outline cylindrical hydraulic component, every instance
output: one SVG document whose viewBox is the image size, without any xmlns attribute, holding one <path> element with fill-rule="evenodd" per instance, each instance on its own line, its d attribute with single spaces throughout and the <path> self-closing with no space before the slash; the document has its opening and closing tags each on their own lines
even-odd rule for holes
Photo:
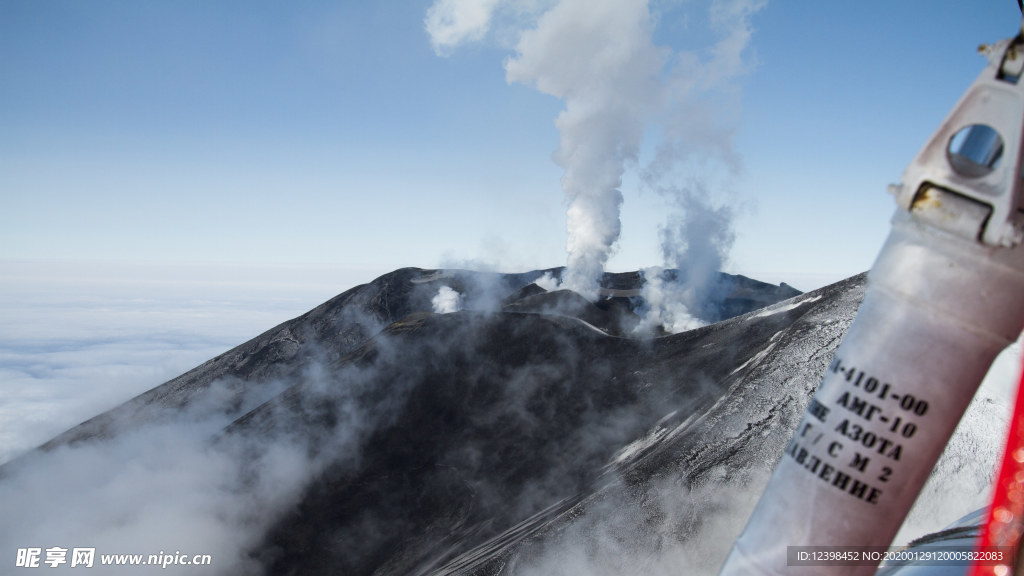
<svg viewBox="0 0 1024 576">
<path fill-rule="evenodd" d="M 846 576 L 874 574 L 875 564 L 860 562 L 860 552 L 889 546 L 997 353 L 1014 341 L 1024 325 L 1024 202 L 1021 196 L 1021 160 L 1024 129 L 1024 35 L 986 49 L 991 61 L 905 172 L 902 185 L 893 188 L 899 206 L 889 236 L 869 274 L 868 289 L 861 308 L 796 430 L 747 526 L 722 567 L 721 576 L 803 574 Z"/>
<path fill-rule="evenodd" d="M 857 316 L 793 436 L 741 538 L 737 542 L 721 572 L 722 576 L 804 574 L 854 575 L 873 574 L 876 567 L 853 562 L 833 567 L 808 556 L 805 565 L 789 555 L 790 547 L 888 547 L 996 355 L 1016 339 L 1024 322 L 1024 271 L 998 255 L 1016 256 L 1024 250 L 1011 251 L 965 242 L 945 232 L 920 224 L 901 212 L 869 276 L 869 289 Z"/>
</svg>

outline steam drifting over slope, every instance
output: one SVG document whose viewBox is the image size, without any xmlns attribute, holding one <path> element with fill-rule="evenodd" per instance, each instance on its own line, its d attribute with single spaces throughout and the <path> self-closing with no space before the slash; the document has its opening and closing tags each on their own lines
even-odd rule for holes
<svg viewBox="0 0 1024 576">
<path fill-rule="evenodd" d="M 219 573 L 254 572 L 260 565 L 281 566 L 318 539 L 303 531 L 272 527 L 298 524 L 322 527 L 337 536 L 339 518 L 352 518 L 364 539 L 382 521 L 399 541 L 459 510 L 495 528 L 544 508 L 552 494 L 560 498 L 579 490 L 617 447 L 642 432 L 644 418 L 634 419 L 630 411 L 651 412 L 649 401 L 636 402 L 634 375 L 608 381 L 615 362 L 639 363 L 638 344 L 605 335 L 621 330 L 619 309 L 570 305 L 562 292 L 548 293 L 530 283 L 545 272 L 509 275 L 402 269 L 351 291 L 47 443 L 43 448 L 1 468 L 0 497 L 9 520 L 0 531 L 5 563 L 18 548 L 96 546 L 98 553 L 212 553 Z M 323 566 L 372 566 L 383 556 L 365 540 L 359 546 L 324 542 Z M 723 276 L 723 285 L 739 307 L 771 302 L 792 293 L 755 282 L 757 293 L 735 288 L 739 280 Z M 430 312 L 443 288 L 462 295 L 464 310 L 441 315 Z M 609 290 L 630 291 L 639 275 L 609 276 Z M 312 506 L 319 493 L 346 503 L 341 508 Z M 365 487 L 378 486 L 383 492 L 372 497 Z M 326 553 L 336 549 L 351 565 Z M 392 486 L 384 477 L 410 481 Z M 379 502 L 384 508 L 364 509 L 368 502 Z M 410 524 L 394 523 L 396 517 L 408 517 Z M 435 555 L 438 542 L 425 548 Z"/>
<path fill-rule="evenodd" d="M 548 292 L 532 282 L 561 269 L 510 275 L 405 269 L 352 290 L 53 440 L 39 451 L 0 467 L 0 501 L 10 521 L 0 528 L 0 562 L 12 565 L 17 548 L 96 546 L 98 554 L 208 553 L 214 555 L 214 573 L 391 574 L 531 574 L 561 567 L 590 568 L 608 565 L 650 574 L 681 561 L 701 568 L 716 561 L 705 553 L 739 526 L 767 470 L 771 468 L 864 292 L 861 278 L 696 330 L 654 339 L 625 338 L 631 327 L 622 323 L 644 278 L 635 273 L 604 276 L 602 300 L 596 304 L 565 290 Z M 793 290 L 722 275 L 720 315 L 741 314 L 794 295 Z M 461 311 L 433 314 L 434 299 L 446 287 L 464 297 Z"/>
</svg>

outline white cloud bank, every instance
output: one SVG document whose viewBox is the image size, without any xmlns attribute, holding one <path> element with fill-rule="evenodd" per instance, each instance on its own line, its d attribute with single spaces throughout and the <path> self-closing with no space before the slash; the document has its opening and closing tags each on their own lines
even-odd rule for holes
<svg viewBox="0 0 1024 576">
<path fill-rule="evenodd" d="M 75 425 L 168 380 L 286 320 L 303 313 L 331 297 L 376 275 L 373 271 L 344 271 L 309 268 L 257 268 L 139 264 L 57 263 L 5 261 L 0 279 L 0 382 L 0 464 Z"/>
</svg>

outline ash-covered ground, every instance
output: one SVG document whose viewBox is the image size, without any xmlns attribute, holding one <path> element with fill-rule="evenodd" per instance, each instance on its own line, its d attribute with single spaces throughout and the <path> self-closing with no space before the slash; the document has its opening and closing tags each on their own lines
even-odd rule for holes
<svg viewBox="0 0 1024 576">
<path fill-rule="evenodd" d="M 722 274 L 705 306 L 693 312 L 706 326 L 673 334 L 642 322 L 650 305 L 641 299 L 642 273 L 606 274 L 596 303 L 569 291 L 541 288 L 559 269 L 518 274 L 402 269 L 359 286 L 116 408 L 87 421 L 0 469 L 0 564 L 14 567 L 18 548 L 91 547 L 101 554 L 209 554 L 213 561 L 201 573 L 401 575 L 406 574 L 713 574 L 741 529 L 864 295 L 864 275 L 810 293 Z M 968 426 L 944 461 L 963 496 L 962 510 L 942 509 L 954 519 L 982 499 L 984 489 L 965 486 L 960 458 L 987 444 L 995 430 Z M 198 567 L 172 565 L 167 569 L 195 573 Z M 989 470 L 980 470 L 973 485 L 983 485 Z M 942 477 L 929 490 L 941 494 Z M 669 270 L 661 281 L 678 281 Z"/>
</svg>

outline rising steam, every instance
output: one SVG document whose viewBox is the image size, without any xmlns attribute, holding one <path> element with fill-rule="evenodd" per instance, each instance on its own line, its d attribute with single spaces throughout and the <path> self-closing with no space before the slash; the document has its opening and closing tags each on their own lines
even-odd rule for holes
<svg viewBox="0 0 1024 576">
<path fill-rule="evenodd" d="M 433 312 L 443 314 L 456 312 L 462 309 L 462 295 L 455 290 L 447 286 L 441 286 L 436 294 L 431 300 Z"/>
<path fill-rule="evenodd" d="M 718 38 L 712 45 L 680 52 L 654 44 L 655 23 L 662 14 L 646 0 L 557 0 L 519 33 L 514 55 L 505 63 L 507 81 L 527 84 L 564 101 L 565 107 L 555 120 L 561 140 L 553 159 L 565 170 L 561 184 L 567 200 L 567 266 L 561 285 L 596 301 L 600 279 L 621 235 L 622 177 L 627 169 L 640 163 L 645 133 L 657 132 L 661 138 L 642 177 L 647 184 L 659 190 L 675 189 L 667 180 L 679 176 L 677 168 L 698 159 L 706 165 L 709 158 L 730 174 L 740 166 L 730 138 L 737 111 L 735 79 L 751 67 L 745 55 L 751 34 L 750 18 L 764 3 L 756 0 L 712 0 L 706 24 Z M 437 0 L 427 13 L 426 27 L 437 54 L 448 54 L 464 42 L 483 38 L 508 0 L 477 2 Z M 661 248 L 667 255 L 664 265 L 721 262 L 722 237 L 729 236 L 729 222 L 706 243 L 695 238 L 696 232 L 679 230 L 678 222 L 694 223 L 712 205 L 689 192 L 682 201 L 669 199 L 673 205 L 701 209 L 680 215 L 664 227 L 663 241 L 685 240 L 682 245 Z M 688 313 L 685 300 L 707 288 L 693 285 L 661 291 L 665 314 L 674 318 Z M 708 245 L 715 245 L 712 255 L 697 253 Z M 701 268 L 694 276 L 705 276 L 708 270 Z"/>
<path fill-rule="evenodd" d="M 659 327 L 671 334 L 699 327 L 707 323 L 700 318 L 714 318 L 714 293 L 719 275 L 734 239 L 732 228 L 733 213 L 728 205 L 712 206 L 709 196 L 698 182 L 690 187 L 679 190 L 672 189 L 664 192 L 672 207 L 666 223 L 659 230 L 662 258 L 666 267 L 677 270 L 671 277 L 663 267 L 654 267 L 643 270 L 645 281 L 642 294 L 648 308 L 634 331 L 646 334 Z"/>
<path fill-rule="evenodd" d="M 563 285 L 594 301 L 598 297 L 599 280 L 620 236 L 620 206 L 624 198 L 619 190 L 626 165 L 637 161 L 646 122 L 656 108 L 660 90 L 659 77 L 669 52 L 652 44 L 653 25 L 646 1 L 617 1 L 563 0 L 539 19 L 536 27 L 523 33 L 513 58 L 506 63 L 507 80 L 535 85 L 538 90 L 564 100 L 565 108 L 554 121 L 560 133 L 560 145 L 554 160 L 566 170 L 561 182 L 568 201 L 567 224 L 567 270 L 563 277 Z"/>
</svg>

